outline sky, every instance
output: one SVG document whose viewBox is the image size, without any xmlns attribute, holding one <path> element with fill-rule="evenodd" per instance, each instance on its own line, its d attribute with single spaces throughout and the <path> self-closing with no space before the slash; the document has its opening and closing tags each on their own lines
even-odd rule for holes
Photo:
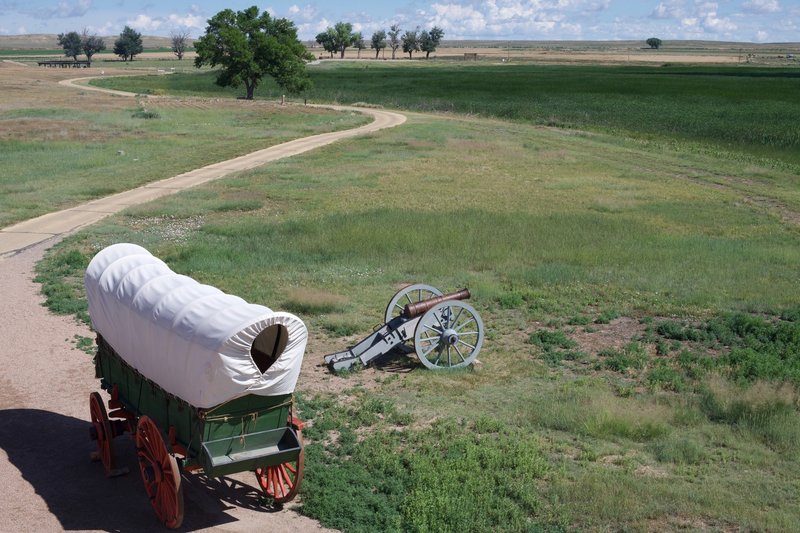
<svg viewBox="0 0 800 533">
<path fill-rule="evenodd" d="M 764 43 L 765 42 L 800 42 L 800 0 L 489 0 L 387 1 L 365 0 L 310 1 L 272 0 L 262 3 L 253 0 L 217 2 L 197 0 L 166 0 L 138 2 L 127 0 L 0 0 L 0 35 L 55 34 L 86 29 L 91 33 L 106 36 L 118 35 L 126 24 L 144 35 L 169 36 L 171 32 L 187 32 L 192 37 L 203 35 L 207 19 L 223 9 L 241 10 L 254 5 L 276 17 L 290 19 L 296 24 L 300 39 L 307 40 L 339 21 L 349 22 L 368 39 L 373 32 L 398 23 L 402 29 L 441 27 L 446 39 L 517 40 L 637 40 L 655 37 L 665 40 L 686 39 Z"/>
</svg>

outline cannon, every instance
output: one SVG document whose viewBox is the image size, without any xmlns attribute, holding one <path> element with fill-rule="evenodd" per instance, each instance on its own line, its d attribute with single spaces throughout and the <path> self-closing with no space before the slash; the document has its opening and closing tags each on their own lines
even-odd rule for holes
<svg viewBox="0 0 800 533">
<path fill-rule="evenodd" d="M 303 476 L 304 458 L 302 434 L 303 422 L 294 416 L 293 394 L 300 371 L 308 336 L 305 324 L 296 316 L 251 303 L 185 276 L 178 275 L 140 246 L 122 243 L 106 247 L 93 258 L 86 271 L 85 280 L 90 317 L 97 334 L 96 373 L 101 388 L 109 393 L 108 410 L 100 392 L 90 392 L 91 439 L 97 443 L 92 458 L 101 462 L 108 477 L 127 472 L 115 466 L 113 443 L 115 437 L 129 433 L 135 440 L 139 469 L 151 504 L 160 522 L 169 528 L 180 528 L 184 516 L 182 472 L 203 472 L 210 478 L 251 470 L 265 497 L 279 504 L 295 498 Z"/>
<path fill-rule="evenodd" d="M 378 358 L 393 351 L 402 352 L 415 351 L 421 363 L 429 369 L 451 369 L 465 367 L 474 362 L 482 346 L 484 335 L 483 324 L 479 315 L 473 307 L 462 301 L 471 297 L 467 288 L 444 296 L 440 290 L 429 285 L 415 284 L 404 288 L 395 294 L 387 306 L 385 313 L 385 323 L 356 345 L 346 350 L 326 355 L 323 361 L 335 372 L 351 369 L 356 365 L 368 366 Z"/>
</svg>

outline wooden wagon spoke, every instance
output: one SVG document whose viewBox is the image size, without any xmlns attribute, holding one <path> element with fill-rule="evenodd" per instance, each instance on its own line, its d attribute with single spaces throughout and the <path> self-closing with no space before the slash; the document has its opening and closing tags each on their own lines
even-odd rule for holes
<svg viewBox="0 0 800 533">
<path fill-rule="evenodd" d="M 180 473 L 176 459 L 168 451 L 159 429 L 149 417 L 143 415 L 137 425 L 136 442 L 139 465 L 145 488 L 154 510 L 160 521 L 168 528 L 176 528 L 181 525 L 183 518 L 183 500 Z"/>
</svg>

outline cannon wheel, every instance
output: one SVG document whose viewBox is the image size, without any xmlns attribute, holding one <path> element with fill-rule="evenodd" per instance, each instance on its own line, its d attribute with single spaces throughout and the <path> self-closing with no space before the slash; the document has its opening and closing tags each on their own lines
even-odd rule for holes
<svg viewBox="0 0 800 533">
<path fill-rule="evenodd" d="M 441 291 L 436 288 L 429 285 L 421 284 L 415 284 L 406 287 L 397 292 L 391 300 L 388 305 L 385 312 L 385 322 L 387 323 L 402 313 L 406 304 L 415 303 L 435 297 L 444 295 Z"/>
<path fill-rule="evenodd" d="M 296 425 L 292 424 L 297 434 L 301 446 L 301 450 L 296 460 L 276 465 L 256 469 L 255 474 L 258 482 L 264 493 L 276 503 L 285 503 L 291 501 L 298 494 L 304 471 L 304 456 L 302 432 L 302 422 Z"/>
<path fill-rule="evenodd" d="M 423 365 L 431 369 L 461 368 L 471 364 L 476 358 L 482 345 L 484 334 L 482 321 L 476 310 L 471 306 L 461 301 L 445 301 L 433 307 L 421 317 L 415 331 L 414 344 L 418 356 Z"/>
<path fill-rule="evenodd" d="M 173 529 L 180 527 L 184 514 L 184 507 L 180 473 L 177 461 L 168 451 L 161 433 L 156 424 L 148 416 L 142 416 L 137 425 L 136 442 L 138 461 L 147 494 L 159 520 L 168 528 Z"/>
<path fill-rule="evenodd" d="M 97 457 L 102 462 L 106 476 L 111 476 L 114 470 L 113 452 L 112 443 L 113 435 L 110 421 L 101 396 L 98 392 L 91 392 L 89 399 L 89 403 L 92 428 L 92 438 L 96 440 L 97 446 Z"/>
</svg>

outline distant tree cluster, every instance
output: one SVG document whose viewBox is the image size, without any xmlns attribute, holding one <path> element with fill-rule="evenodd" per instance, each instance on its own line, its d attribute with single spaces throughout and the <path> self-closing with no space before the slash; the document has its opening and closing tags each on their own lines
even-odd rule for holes
<svg viewBox="0 0 800 533">
<path fill-rule="evenodd" d="M 103 39 L 95 35 L 89 35 L 88 30 L 84 29 L 81 34 L 74 31 L 58 35 L 58 44 L 63 47 L 64 52 L 67 57 L 72 57 L 74 61 L 77 61 L 77 56 L 83 54 L 87 56 L 87 60 L 91 65 L 92 57 L 95 53 L 105 50 L 106 47 Z"/>
<path fill-rule="evenodd" d="M 435 51 L 444 35 L 444 30 L 435 26 L 430 31 L 422 30 L 418 27 L 414 30 L 408 30 L 403 33 L 399 25 L 395 24 L 390 27 L 388 31 L 380 30 L 373 33 L 370 42 L 370 48 L 375 49 L 375 58 L 377 59 L 381 51 L 391 47 L 392 53 L 392 59 L 395 59 L 397 50 L 402 47 L 403 52 L 408 54 L 410 59 L 413 59 L 413 53 L 421 51 L 426 53 L 426 59 Z M 333 27 L 329 27 L 314 38 L 332 58 L 338 53 L 340 58 L 344 58 L 346 49 L 351 46 L 357 48 L 359 58 L 361 50 L 367 47 L 363 35 L 359 32 L 353 32 L 353 25 L 348 22 L 337 22 Z"/>
</svg>

